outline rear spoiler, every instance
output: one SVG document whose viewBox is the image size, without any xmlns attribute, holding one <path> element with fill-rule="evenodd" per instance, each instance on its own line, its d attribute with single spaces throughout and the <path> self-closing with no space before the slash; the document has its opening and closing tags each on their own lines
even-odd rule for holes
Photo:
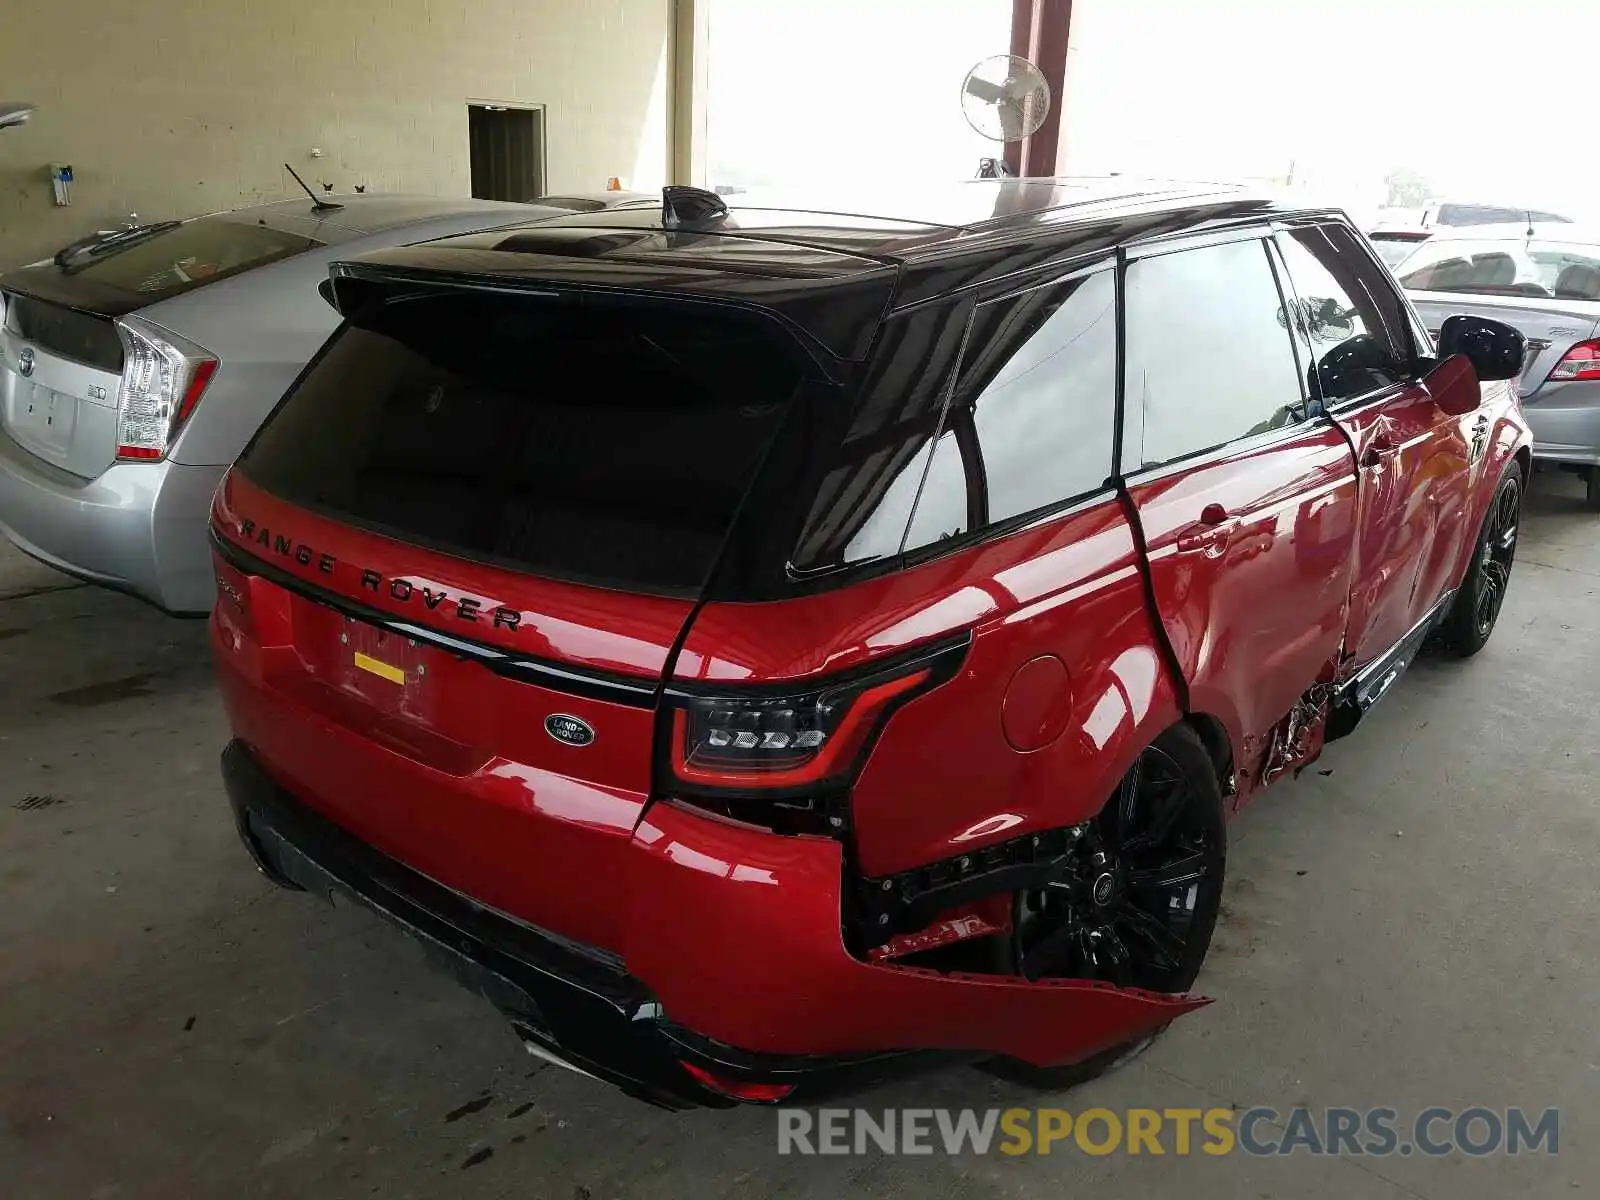
<svg viewBox="0 0 1600 1200">
<path fill-rule="evenodd" d="M 847 365 L 816 334 L 785 311 L 781 295 L 759 304 L 743 300 L 686 292 L 536 278 L 500 279 L 477 274 L 381 270 L 357 263 L 334 263 L 329 277 L 319 289 L 324 298 L 348 321 L 373 305 L 451 290 L 503 293 L 558 304 L 638 306 L 659 305 L 675 307 L 701 305 L 742 312 L 752 319 L 779 324 L 819 375 L 831 383 L 841 383 Z"/>
<path fill-rule="evenodd" d="M 899 265 L 838 254 L 828 273 L 798 273 L 781 261 L 765 264 L 759 239 L 738 239 L 750 251 L 736 267 L 688 249 L 632 258 L 602 254 L 580 257 L 525 249 L 507 250 L 493 245 L 437 243 L 372 253 L 358 260 L 335 262 L 330 266 L 331 302 L 347 320 L 371 302 L 406 294 L 452 288 L 499 291 L 571 303 L 699 304 L 737 310 L 782 324 L 830 379 L 837 379 L 841 364 L 864 360 L 899 283 Z M 772 254 L 796 253 L 796 247 L 772 243 Z M 692 234 L 699 240 L 722 241 L 717 235 Z M 598 238 L 615 232 L 595 230 Z"/>
</svg>

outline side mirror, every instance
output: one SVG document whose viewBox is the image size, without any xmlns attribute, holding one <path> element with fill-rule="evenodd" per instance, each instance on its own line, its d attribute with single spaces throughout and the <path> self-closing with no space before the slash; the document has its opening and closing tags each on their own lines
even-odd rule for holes
<svg viewBox="0 0 1600 1200">
<path fill-rule="evenodd" d="M 317 286 L 318 293 L 328 305 L 338 311 L 338 305 L 331 279 L 323 278 Z"/>
<path fill-rule="evenodd" d="M 1439 359 L 1446 360 L 1457 355 L 1464 355 L 1470 360 L 1479 380 L 1485 382 L 1518 378 L 1523 370 L 1527 349 L 1527 340 L 1521 332 L 1504 322 L 1472 315 L 1457 314 L 1447 318 L 1442 325 L 1438 341 Z"/>
</svg>

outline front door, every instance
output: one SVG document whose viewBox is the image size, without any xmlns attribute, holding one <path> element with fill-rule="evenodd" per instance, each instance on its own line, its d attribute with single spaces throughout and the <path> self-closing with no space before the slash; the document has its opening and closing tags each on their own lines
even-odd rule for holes
<svg viewBox="0 0 1600 1200">
<path fill-rule="evenodd" d="M 1331 680 L 1344 634 L 1357 506 L 1356 474 L 1349 445 L 1335 424 L 1309 410 L 1272 257 L 1259 232 L 1224 242 L 1192 245 L 1136 257 L 1127 268 L 1123 468 L 1144 538 L 1157 609 L 1188 691 L 1190 709 L 1221 718 L 1240 757 L 1250 757 L 1314 682 Z"/>
<path fill-rule="evenodd" d="M 1304 225 L 1282 231 L 1276 239 L 1295 295 L 1296 332 L 1304 359 L 1309 360 L 1308 386 L 1348 438 L 1359 473 L 1359 501 L 1345 654 L 1350 668 L 1360 669 L 1392 647 L 1432 611 L 1451 584 L 1468 518 L 1470 430 L 1440 407 L 1425 380 L 1418 379 L 1409 323 L 1397 291 L 1353 233 L 1342 225 Z"/>
</svg>

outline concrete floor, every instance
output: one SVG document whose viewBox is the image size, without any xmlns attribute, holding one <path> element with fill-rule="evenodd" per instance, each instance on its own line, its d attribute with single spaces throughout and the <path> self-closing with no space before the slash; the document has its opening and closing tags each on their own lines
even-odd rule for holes
<svg viewBox="0 0 1600 1200">
<path fill-rule="evenodd" d="M 1550 1197 L 1600 1193 L 1600 977 L 1593 933 L 1600 829 L 1597 668 L 1600 664 L 1600 519 L 1582 511 L 1571 481 L 1544 475 L 1530 498 L 1511 596 L 1492 645 L 1469 665 L 1424 659 L 1354 737 L 1332 748 L 1316 770 L 1269 793 L 1234 824 L 1228 900 L 1202 985 L 1218 999 L 1121 1072 L 1064 1097 L 1040 1096 L 963 1068 L 875 1092 L 869 1105 L 1331 1106 L 1560 1106 L 1563 1133 L 1558 1157 L 1329 1159 L 1086 1157 L 1071 1149 L 1028 1158 L 778 1158 L 771 1112 L 664 1114 L 528 1057 L 484 1004 L 427 971 L 413 947 L 362 912 L 272 890 L 238 849 L 219 791 L 215 758 L 225 734 L 199 622 L 172 622 L 125 598 L 78 585 L 4 551 L 0 568 L 0 1198 L 379 1197 L 590 1198 L 1093 1195 L 1107 1197 Z"/>
</svg>

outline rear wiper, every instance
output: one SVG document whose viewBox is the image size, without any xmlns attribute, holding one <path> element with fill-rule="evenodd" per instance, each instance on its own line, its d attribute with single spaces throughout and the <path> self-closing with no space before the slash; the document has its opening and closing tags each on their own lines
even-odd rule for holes
<svg viewBox="0 0 1600 1200">
<path fill-rule="evenodd" d="M 76 241 L 58 251 L 53 258 L 54 264 L 63 269 L 68 269 L 79 255 L 95 258 L 177 227 L 182 222 L 175 220 L 167 220 L 109 232 L 98 232 Z"/>
</svg>

